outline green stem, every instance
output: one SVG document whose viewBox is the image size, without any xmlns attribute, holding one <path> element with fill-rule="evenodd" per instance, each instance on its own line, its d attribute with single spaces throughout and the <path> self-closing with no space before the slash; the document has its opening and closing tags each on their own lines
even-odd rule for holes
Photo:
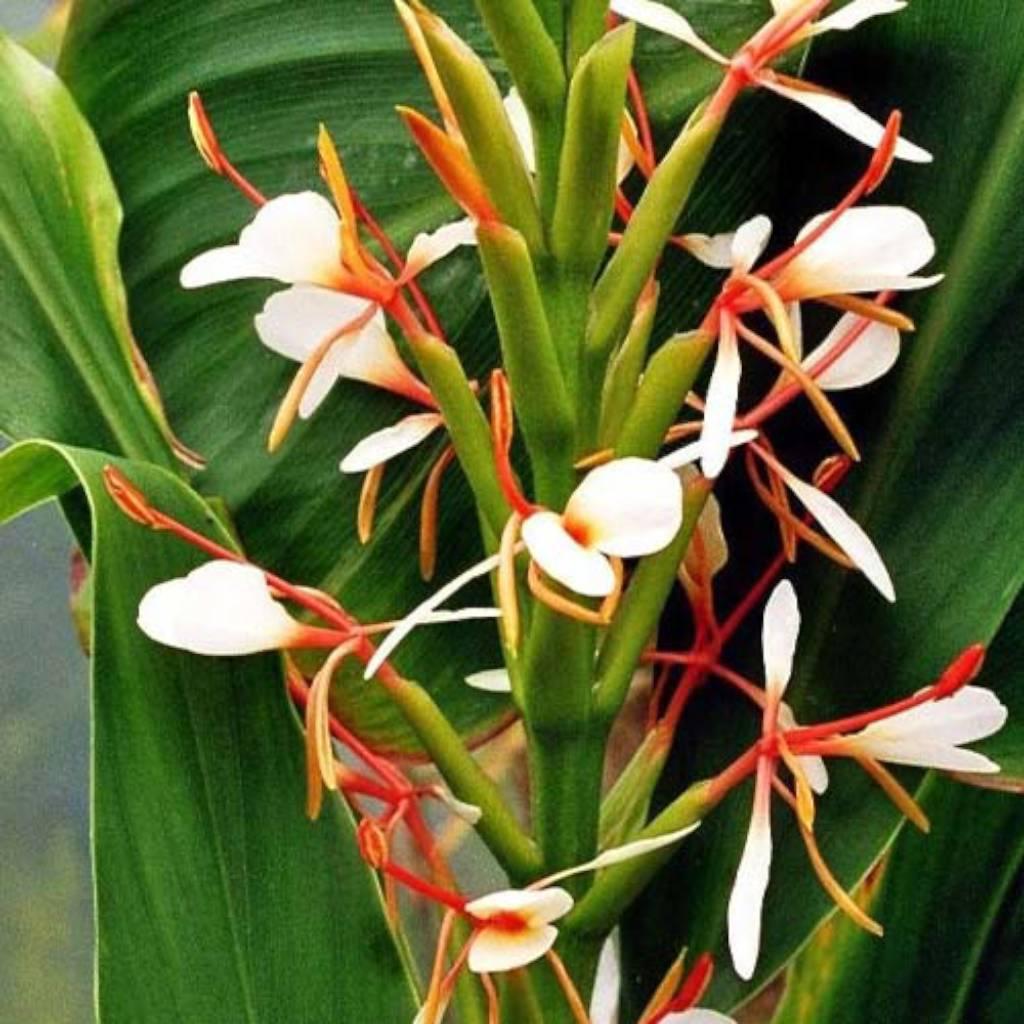
<svg viewBox="0 0 1024 1024">
<path fill-rule="evenodd" d="M 602 872 L 585 897 L 580 901 L 564 923 L 566 931 L 585 935 L 604 936 L 615 926 L 622 914 L 643 890 L 660 868 L 673 856 L 677 848 L 672 846 L 615 866 Z M 699 822 L 718 802 L 710 795 L 710 782 L 702 781 L 691 786 L 654 819 L 636 838 L 641 839 L 654 838 Z"/>
<path fill-rule="evenodd" d="M 388 693 L 414 731 L 456 797 L 480 808 L 482 816 L 475 829 L 513 880 L 523 881 L 537 877 L 541 867 L 540 858 L 536 845 L 523 831 L 506 804 L 497 786 L 479 766 L 465 746 L 460 736 L 427 692 L 415 682 L 405 680 L 388 688 Z"/>
<path fill-rule="evenodd" d="M 569 6 L 566 45 L 566 66 L 570 73 L 580 59 L 605 32 L 605 20 L 609 6 L 609 0 L 573 0 Z"/>
<path fill-rule="evenodd" d="M 685 492 L 683 523 L 673 541 L 661 551 L 643 560 L 636 571 L 605 639 L 598 662 L 595 695 L 595 709 L 598 717 L 610 721 L 617 715 L 626 697 L 635 667 L 657 626 L 663 607 L 676 580 L 678 569 L 711 489 L 710 481 L 700 478 Z"/>
<path fill-rule="evenodd" d="M 493 542 L 501 533 L 510 513 L 497 477 L 488 422 L 454 349 L 430 334 L 408 335 L 410 349 L 441 411 L 460 464 L 469 482 L 482 518 L 489 530 L 488 548 L 493 550 Z"/>
</svg>

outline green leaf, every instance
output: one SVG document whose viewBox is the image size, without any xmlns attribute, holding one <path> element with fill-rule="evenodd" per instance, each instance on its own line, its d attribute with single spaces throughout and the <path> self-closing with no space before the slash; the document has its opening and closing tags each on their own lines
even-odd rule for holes
<svg viewBox="0 0 1024 1024">
<path fill-rule="evenodd" d="M 386 922 L 379 889 L 358 854 L 350 818 L 338 800 L 331 800 L 317 825 L 305 821 L 303 749 L 276 658 L 210 659 L 170 650 L 149 641 L 134 624 L 137 601 L 151 585 L 194 568 L 202 559 L 169 535 L 153 534 L 120 514 L 103 489 L 102 469 L 113 461 L 157 504 L 196 529 L 231 543 L 208 508 L 169 472 L 141 463 L 116 460 L 102 453 L 39 442 L 24 442 L 0 456 L 0 523 L 44 501 L 82 486 L 92 515 L 94 594 L 92 696 L 93 719 L 92 824 L 97 907 L 99 1019 L 106 1024 L 221 1020 L 273 1024 L 285 1020 L 411 1019 L 415 1005 L 408 974 Z"/>
<path fill-rule="evenodd" d="M 1024 581 L 1019 553 L 1024 543 L 1024 472 L 1018 454 L 1024 419 L 1017 373 L 1024 265 L 1024 227 L 1016 214 L 1024 189 L 1024 99 L 1013 40 L 1024 27 L 1024 11 L 1007 15 L 980 0 L 934 0 L 839 38 L 812 56 L 808 78 L 852 95 L 865 108 L 881 116 L 895 102 L 905 111 L 907 135 L 935 151 L 935 168 L 900 168 L 872 203 L 905 203 L 925 215 L 939 242 L 938 266 L 949 274 L 942 286 L 910 304 L 922 328 L 907 340 L 905 361 L 885 388 L 844 401 L 868 462 L 840 496 L 876 541 L 894 576 L 898 601 L 889 608 L 859 576 L 819 566 L 812 575 L 797 573 L 805 618 L 791 698 L 800 722 L 823 720 L 904 696 L 930 681 L 966 644 L 993 639 Z M 761 958 L 753 987 L 743 986 L 730 969 L 724 938 L 724 913 L 751 807 L 746 786 L 709 820 L 631 920 L 634 964 L 647 965 L 642 989 L 649 991 L 674 948 L 711 949 L 721 964 L 710 997 L 716 1006 L 736 1005 L 787 962 L 832 908 L 813 877 L 795 828 L 780 807 Z M 840 765 L 820 808 L 816 829 L 825 857 L 843 884 L 851 885 L 868 871 L 892 837 L 896 816 L 883 797 L 851 765 Z M 795 109 L 787 139 L 792 165 L 782 169 L 780 181 L 806 183 L 803 192 L 791 191 L 788 213 L 795 227 L 836 200 L 863 162 L 863 150 Z M 754 737 L 755 721 L 733 697 L 709 692 L 693 704 L 662 799 L 690 780 L 722 769 Z M 725 522 L 734 557 L 757 558 L 758 544 L 730 514 L 730 501 L 749 501 L 731 488 L 724 492 Z M 784 457 L 821 451 L 819 440 L 794 431 L 779 444 Z M 1017 672 L 1010 678 L 985 677 L 1009 705 L 1019 705 L 1023 681 Z M 754 627 L 740 640 L 748 673 L 759 678 Z"/>
<path fill-rule="evenodd" d="M 870 886 L 870 911 L 887 929 L 881 942 L 840 917 L 826 925 L 796 962 L 774 1024 L 856 1024 L 868 1020 L 884 1020 L 889 1024 L 954 1024 L 966 1020 L 983 1020 L 989 1024 L 1010 1024 L 1018 1019 L 1024 996 L 1019 970 L 994 986 L 989 983 L 993 955 L 1014 950 L 997 936 L 1002 922 L 1017 910 L 1024 855 L 1024 803 L 1012 796 L 961 789 L 952 793 L 936 783 L 926 785 L 925 810 L 932 813 L 933 834 L 925 837 L 908 826 L 903 830 Z M 996 999 L 1005 1007 L 1002 1012 L 986 1012 L 983 1006 Z"/>
<path fill-rule="evenodd" d="M 331 128 L 360 195 L 403 245 L 417 231 L 457 217 L 392 109 L 399 103 L 427 106 L 427 91 L 391 5 L 279 0 L 255 6 L 245 0 L 179 0 L 171 13 L 165 5 L 84 0 L 75 6 L 59 68 L 97 131 L 127 211 L 122 251 L 135 331 L 157 377 L 173 423 L 185 442 L 208 458 L 209 468 L 194 479 L 202 493 L 223 498 L 249 556 L 290 579 L 329 590 L 364 621 L 389 620 L 410 610 L 435 588 L 419 580 L 417 523 L 422 486 L 443 442 L 431 441 L 387 467 L 373 542 L 364 548 L 355 537 L 355 514 L 362 479 L 340 474 L 337 464 L 360 438 L 412 411 L 408 404 L 358 383 L 342 383 L 311 421 L 298 424 L 278 455 L 266 454 L 265 435 L 295 366 L 262 347 L 252 321 L 275 286 L 240 282 L 186 293 L 177 283 L 180 269 L 196 252 L 234 239 L 253 213 L 246 201 L 207 169 L 193 148 L 186 120 L 186 92 L 199 88 L 228 154 L 267 195 L 319 187 L 314 144 L 319 121 Z M 489 623 L 460 625 L 457 644 L 449 627 L 417 631 L 398 653 L 397 666 L 424 683 L 462 733 L 492 729 L 507 712 L 508 703 L 465 687 L 464 675 L 500 663 L 496 629 Z M 479 378 L 495 360 L 496 342 L 474 253 L 450 258 L 424 280 L 453 342 L 470 372 Z M 447 472 L 441 499 L 441 535 L 437 579 L 443 581 L 481 556 L 472 503 L 457 468 Z M 416 749 L 415 739 L 376 687 L 352 674 L 337 707 L 350 723 L 385 749 Z M 483 30 L 464 1 L 443 7 L 475 45 Z"/>
<path fill-rule="evenodd" d="M 5 371 L 0 377 L 0 432 L 15 438 L 39 434 L 69 443 L 85 443 L 170 466 L 174 462 L 162 434 L 160 413 L 151 396 L 145 394 L 133 369 L 132 342 L 116 258 L 121 212 L 103 157 L 92 133 L 57 76 L 4 36 L 0 36 L 0 263 L 0 287 L 5 300 L 0 342 Z"/>
</svg>

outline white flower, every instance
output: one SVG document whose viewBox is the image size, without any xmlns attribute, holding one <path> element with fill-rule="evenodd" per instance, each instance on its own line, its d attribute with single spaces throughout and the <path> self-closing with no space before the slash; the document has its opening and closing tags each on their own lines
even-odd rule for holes
<svg viewBox="0 0 1024 1024">
<path fill-rule="evenodd" d="M 203 565 L 183 577 L 170 580 L 150 588 L 139 605 L 137 623 L 146 635 L 162 644 L 204 655 L 242 655 L 290 647 L 300 642 L 306 628 L 286 612 L 272 596 L 263 572 L 254 566 L 223 560 L 214 560 Z"/>
<path fill-rule="evenodd" d="M 712 1010 L 698 1008 L 694 1008 L 678 1013 L 673 1013 L 662 1018 L 660 1024 L 736 1024 L 734 1019 Z"/>
<path fill-rule="evenodd" d="M 774 50 L 763 53 L 751 47 L 757 37 L 744 49 L 752 64 L 753 83 L 805 107 L 858 141 L 872 147 L 876 147 L 885 132 L 883 126 L 858 109 L 849 99 L 801 81 L 778 75 L 766 66 L 778 53 L 777 42 L 771 43 Z M 611 10 L 644 26 L 672 37 L 696 50 L 709 59 L 723 66 L 729 66 L 731 62 L 701 38 L 683 16 L 668 6 L 648 0 L 611 0 Z M 831 31 L 852 29 L 870 17 L 897 12 L 906 5 L 895 0 L 855 0 L 829 16 L 795 29 L 784 43 L 786 50 L 808 38 Z M 931 162 L 929 152 L 901 137 L 895 148 L 895 157 L 914 162 Z M 777 0 L 773 5 L 777 17 L 784 15 L 794 4 Z"/>
<path fill-rule="evenodd" d="M 494 973 L 523 967 L 544 956 L 557 940 L 558 930 L 553 923 L 568 914 L 575 904 L 570 893 L 552 883 L 586 872 L 596 871 L 648 854 L 676 843 L 696 829 L 700 822 L 658 837 L 639 840 L 605 851 L 586 863 L 557 872 L 523 890 L 503 890 L 483 896 L 468 903 L 464 909 L 475 925 L 468 960 L 470 970 L 479 973 Z"/>
<path fill-rule="evenodd" d="M 591 471 L 571 495 L 562 514 L 543 509 L 524 519 L 521 536 L 533 560 L 551 577 L 583 596 L 604 597 L 615 588 L 615 574 L 607 556 L 637 557 L 659 551 L 671 542 L 682 522 L 682 485 L 673 470 L 652 460 L 629 457 L 612 461 Z"/>
<path fill-rule="evenodd" d="M 1000 770 L 997 764 L 978 752 L 961 749 L 961 745 L 984 739 L 1000 730 L 1007 720 L 1008 710 L 993 692 L 985 688 L 966 686 L 949 697 L 920 705 L 869 725 L 861 731 L 843 738 L 843 745 L 875 759 L 897 764 L 961 772 L 992 773 Z"/>
<path fill-rule="evenodd" d="M 865 386 L 883 377 L 898 361 L 901 343 L 899 330 L 893 326 L 869 320 L 855 314 L 849 313 L 842 316 L 823 341 L 801 360 L 803 368 L 813 375 L 819 387 L 827 391 L 850 390 Z M 802 352 L 802 332 L 800 306 L 797 302 L 789 306 L 794 338 L 797 343 L 798 353 Z M 855 330 L 859 332 L 855 340 L 833 361 L 832 353 Z M 823 365 L 824 369 L 818 372 L 818 367 Z"/>
</svg>

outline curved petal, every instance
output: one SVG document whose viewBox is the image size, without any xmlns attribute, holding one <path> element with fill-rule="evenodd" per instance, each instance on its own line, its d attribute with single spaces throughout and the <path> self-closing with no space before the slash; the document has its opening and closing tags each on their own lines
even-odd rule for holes
<svg viewBox="0 0 1024 1024">
<path fill-rule="evenodd" d="M 982 755 L 972 751 L 961 750 L 958 745 L 974 742 L 991 736 L 1002 728 L 1008 717 L 1007 709 L 993 692 L 985 688 L 968 686 L 948 698 L 921 705 L 870 725 L 860 732 L 847 738 L 857 749 L 881 760 L 920 767 L 979 772 L 999 771 L 998 765 Z"/>
<path fill-rule="evenodd" d="M 465 680 L 468 685 L 476 689 L 486 692 L 503 694 L 512 692 L 512 685 L 508 670 L 503 668 L 484 670 L 468 675 Z"/>
<path fill-rule="evenodd" d="M 730 248 L 731 265 L 738 273 L 748 273 L 761 257 L 770 239 L 772 231 L 772 222 L 766 215 L 758 215 L 740 226 L 732 237 Z"/>
<path fill-rule="evenodd" d="M 611 11 L 620 16 L 634 21 L 646 27 L 670 36 L 691 47 L 715 62 L 724 65 L 729 63 L 727 59 L 699 36 L 687 19 L 670 7 L 652 0 L 612 0 L 610 7 Z"/>
<path fill-rule="evenodd" d="M 463 246 L 475 246 L 477 242 L 475 222 L 468 217 L 442 226 L 429 233 L 420 233 L 414 239 L 408 251 L 403 278 L 408 278 L 414 276 L 435 263 L 443 259 L 456 249 Z"/>
<path fill-rule="evenodd" d="M 901 343 L 899 331 L 892 326 L 869 321 L 852 345 L 837 359 L 816 377 L 817 384 L 825 390 L 835 391 L 853 389 L 867 385 L 883 377 L 898 361 Z M 804 368 L 811 372 L 842 342 L 849 332 L 865 322 L 863 318 L 853 314 L 845 314 L 824 340 L 803 361 Z"/>
<path fill-rule="evenodd" d="M 599 551 L 582 545 L 567 532 L 559 515 L 549 511 L 541 511 L 529 516 L 524 522 L 521 529 L 522 538 L 532 558 L 546 574 L 580 595 L 594 597 L 606 597 L 615 588 L 615 574 L 607 558 Z"/>
<path fill-rule="evenodd" d="M 471 972 L 492 974 L 521 968 L 543 957 L 552 947 L 557 939 L 558 931 L 553 925 L 542 925 L 535 928 L 512 932 L 497 928 L 481 928 L 472 939 L 467 963 Z"/>
<path fill-rule="evenodd" d="M 810 88 L 797 88 L 766 78 L 760 82 L 763 87 L 806 108 L 854 139 L 872 148 L 876 148 L 886 132 L 884 126 L 863 112 L 849 99 L 832 93 Z M 897 142 L 895 149 L 896 158 L 916 163 L 930 163 L 933 159 L 932 155 L 921 147 L 901 137 Z"/>
<path fill-rule="evenodd" d="M 391 426 L 372 433 L 360 441 L 345 457 L 340 464 L 341 471 L 346 474 L 361 473 L 386 462 L 398 455 L 417 446 L 444 422 L 437 413 L 424 413 L 407 416 Z"/>
<path fill-rule="evenodd" d="M 800 627 L 800 613 L 796 593 L 789 580 L 782 580 L 776 585 L 765 607 L 762 626 L 762 644 L 767 694 L 774 699 L 780 699 L 791 678 L 794 655 Z"/>
<path fill-rule="evenodd" d="M 682 485 L 677 475 L 669 468 L 653 460 L 629 457 L 612 461 L 589 472 L 570 497 L 563 518 L 563 527 L 582 543 L 607 554 L 623 557 L 637 557 L 660 550 L 668 544 L 678 531 L 682 521 Z"/>
<path fill-rule="evenodd" d="M 253 566 L 226 560 L 216 560 L 204 564 L 184 577 L 169 580 L 150 589 L 143 597 L 138 610 L 137 624 L 148 637 L 165 645 L 203 655 L 244 655 L 287 647 L 301 634 L 302 628 L 271 595 L 263 571 Z"/>
<path fill-rule="evenodd" d="M 926 287 L 940 280 L 942 276 L 914 277 L 915 273 L 932 259 L 935 253 L 935 244 L 925 223 L 916 213 L 904 207 L 874 206 L 850 209 L 843 213 L 834 224 L 781 272 L 775 280 L 775 286 L 789 298 L 805 298 L 823 295 L 872 291 L 888 289 L 907 290 Z M 797 237 L 798 242 L 815 229 L 827 215 L 822 214 L 808 222 Z"/>
<path fill-rule="evenodd" d="M 332 287 L 338 282 L 342 256 L 339 217 L 330 202 L 317 193 L 307 191 L 279 196 L 260 207 L 253 220 L 241 233 L 237 245 L 212 250 L 193 259 L 181 271 L 181 285 L 187 289 L 228 281 L 251 278 L 271 278 L 287 283 L 313 283 Z"/>
<path fill-rule="evenodd" d="M 509 889 L 493 892 L 469 902 L 465 908 L 468 913 L 478 919 L 483 920 L 512 913 L 519 915 L 530 926 L 549 924 L 568 914 L 574 906 L 573 898 L 566 890 L 557 887 L 528 890 Z"/>
<path fill-rule="evenodd" d="M 817 35 L 830 31 L 842 31 L 851 30 L 870 18 L 899 12 L 907 6 L 906 0 L 852 0 L 839 10 L 817 21 L 810 26 L 810 35 Z"/>
<path fill-rule="evenodd" d="M 513 86 L 503 100 L 503 104 L 510 126 L 522 152 L 527 171 L 532 174 L 536 173 L 536 155 L 531 123 L 526 107 L 518 90 Z"/>
<path fill-rule="evenodd" d="M 730 232 L 710 235 L 695 233 L 685 234 L 682 238 L 688 252 L 702 263 L 715 269 L 731 270 L 732 266 L 732 244 L 736 233 Z"/>
<path fill-rule="evenodd" d="M 621 987 L 621 966 L 614 933 L 604 942 L 600 953 L 589 1013 L 592 1024 L 617 1024 Z"/>
<path fill-rule="evenodd" d="M 704 476 L 710 479 L 717 477 L 723 469 L 728 458 L 737 406 L 740 379 L 742 370 L 735 328 L 731 320 L 725 317 L 722 322 L 714 366 L 706 394 L 704 419 L 701 437 L 702 450 L 701 467 Z"/>
<path fill-rule="evenodd" d="M 661 1024 L 736 1024 L 733 1018 L 728 1017 L 716 1011 L 698 1008 L 694 1008 L 678 1013 L 673 1013 L 662 1018 Z"/>
<path fill-rule="evenodd" d="M 884 597 L 891 602 L 895 601 L 895 594 L 891 578 L 879 553 L 865 532 L 842 508 L 836 501 L 815 487 L 786 472 L 783 476 L 784 481 L 820 525 Z"/>
<path fill-rule="evenodd" d="M 728 941 L 736 973 L 746 981 L 753 976 L 759 953 L 763 903 L 769 879 L 772 851 L 772 842 L 770 822 L 770 792 L 772 767 L 763 758 L 758 768 L 753 812 L 744 848 L 728 904 Z"/>
</svg>

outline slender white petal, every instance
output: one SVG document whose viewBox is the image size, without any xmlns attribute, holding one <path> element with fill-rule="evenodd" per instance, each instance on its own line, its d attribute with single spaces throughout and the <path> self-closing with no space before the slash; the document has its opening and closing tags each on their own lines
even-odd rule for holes
<svg viewBox="0 0 1024 1024">
<path fill-rule="evenodd" d="M 621 968 L 615 932 L 604 943 L 600 953 L 590 1008 L 591 1024 L 617 1024 L 621 987 Z"/>
<path fill-rule="evenodd" d="M 678 1013 L 673 1013 L 662 1018 L 661 1024 L 736 1024 L 734 1019 L 712 1010 L 698 1008 L 694 1008 Z"/>
<path fill-rule="evenodd" d="M 767 78 L 761 81 L 763 87 L 808 109 L 854 139 L 872 148 L 876 148 L 886 132 L 884 126 L 861 110 L 847 98 L 815 89 L 792 87 Z M 916 163 L 930 163 L 934 157 L 926 150 L 902 137 L 896 142 L 895 153 L 896 158 Z"/>
<path fill-rule="evenodd" d="M 419 381 L 403 361 L 387 331 L 383 314 L 378 310 L 368 322 L 354 331 L 340 333 L 348 326 L 371 311 L 365 300 L 316 286 L 297 285 L 271 296 L 255 320 L 255 327 L 262 342 L 274 352 L 303 363 L 330 337 L 338 336 L 315 372 L 301 399 L 299 413 L 302 418 L 309 418 L 339 378 L 357 380 L 401 394 L 414 393 L 422 389 Z"/>
<path fill-rule="evenodd" d="M 442 226 L 429 233 L 420 233 L 414 239 L 407 253 L 405 275 L 414 276 L 435 263 L 443 259 L 456 249 L 463 246 L 473 246 L 477 245 L 476 226 L 472 219 L 465 218 Z"/>
<path fill-rule="evenodd" d="M 138 608 L 138 625 L 147 636 L 165 645 L 205 655 L 243 655 L 287 647 L 303 629 L 271 595 L 262 571 L 254 566 L 223 560 L 215 560 L 204 564 L 187 575 L 158 584 L 145 594 Z"/>
<path fill-rule="evenodd" d="M 439 606 L 472 581 L 486 575 L 498 567 L 501 555 L 493 555 L 476 564 L 454 578 L 409 613 L 387 636 L 380 645 L 368 663 L 364 673 L 364 679 L 370 680 L 402 641 L 418 626 L 429 620 L 430 615 L 437 610 Z"/>
<path fill-rule="evenodd" d="M 770 239 L 772 231 L 772 222 L 766 215 L 758 215 L 740 226 L 732 237 L 730 248 L 731 264 L 734 270 L 740 273 L 748 273 L 761 257 Z"/>
<path fill-rule="evenodd" d="M 737 405 L 741 370 L 740 354 L 734 325 L 730 318 L 723 318 L 721 326 L 715 361 L 705 400 L 705 413 L 701 437 L 702 451 L 701 465 L 704 476 L 710 479 L 716 478 L 725 466 L 730 448 Z"/>
<path fill-rule="evenodd" d="M 558 929 L 552 925 L 546 924 L 513 932 L 497 928 L 481 928 L 473 938 L 467 963 L 470 970 L 475 973 L 493 974 L 517 969 L 539 960 L 551 949 L 558 937 Z"/>
<path fill-rule="evenodd" d="M 345 474 L 361 473 L 386 462 L 398 455 L 414 448 L 444 423 L 442 417 L 435 413 L 422 413 L 407 416 L 391 426 L 372 433 L 358 442 L 340 463 L 340 470 Z"/>
<path fill-rule="evenodd" d="M 448 808 L 454 815 L 472 826 L 477 825 L 483 816 L 482 810 L 479 806 L 457 799 L 444 785 L 438 785 L 434 790 L 435 794 Z"/>
<path fill-rule="evenodd" d="M 610 555 L 636 557 L 652 553 L 665 547 L 677 533 L 682 521 L 682 485 L 676 473 L 654 460 L 629 457 L 615 460 L 590 471 L 570 497 L 563 516 L 564 528 L 582 543 Z"/>
<path fill-rule="evenodd" d="M 886 374 L 898 362 L 901 341 L 899 331 L 891 326 L 875 322 L 867 322 L 861 333 L 849 348 L 834 362 L 816 377 L 817 383 L 825 390 L 835 391 L 852 389 L 868 385 Z M 845 314 L 824 340 L 803 361 L 804 368 L 811 371 L 831 354 L 849 332 L 866 321 L 855 314 Z"/>
<path fill-rule="evenodd" d="M 536 158 L 534 142 L 530 118 L 520 94 L 514 86 L 503 99 L 503 105 L 512 130 L 522 152 L 527 170 L 532 174 L 536 173 Z"/>
<path fill-rule="evenodd" d="M 827 791 L 829 778 L 824 758 L 817 755 L 799 755 L 797 759 L 801 766 L 814 793 L 821 795 Z M 778 726 L 783 732 L 798 729 L 798 724 L 791 708 L 786 702 L 781 702 L 778 709 Z"/>
<path fill-rule="evenodd" d="M 817 35 L 830 31 L 844 31 L 853 29 L 865 21 L 876 16 L 897 13 L 907 6 L 905 0 L 852 0 L 837 11 L 817 21 L 810 26 L 810 35 Z"/>
<path fill-rule="evenodd" d="M 860 751 L 881 760 L 920 767 L 973 772 L 996 772 L 1000 767 L 985 756 L 973 751 L 960 749 L 960 745 L 977 741 L 992 735 L 1002 728 L 1008 717 L 1007 709 L 993 692 L 985 688 L 968 686 L 947 698 L 921 705 L 870 725 L 860 732 L 846 739 Z"/>
<path fill-rule="evenodd" d="M 771 766 L 762 759 L 758 769 L 753 812 L 744 848 L 728 904 L 728 939 L 735 970 L 742 979 L 748 980 L 753 976 L 759 953 L 763 903 L 769 879 L 772 850 L 770 815 Z"/>
<path fill-rule="evenodd" d="M 791 678 L 794 655 L 800 628 L 800 613 L 796 593 L 789 580 L 782 580 L 775 587 L 765 607 L 762 628 L 762 643 L 766 685 L 766 690 L 771 698 L 780 699 Z"/>
<path fill-rule="evenodd" d="M 610 7 L 611 11 L 620 16 L 634 21 L 646 27 L 670 36 L 693 48 L 716 63 L 724 65 L 728 64 L 728 60 L 699 36 L 687 19 L 670 7 L 652 0 L 612 0 Z"/>
<path fill-rule="evenodd" d="M 341 266 L 340 219 L 328 199 L 309 191 L 278 196 L 260 207 L 253 220 L 241 233 L 237 244 L 211 250 L 194 258 L 181 271 L 181 285 L 186 288 L 195 288 L 217 283 L 250 278 L 271 278 L 287 283 L 312 283 L 330 286 L 336 284 Z"/>
<path fill-rule="evenodd" d="M 593 859 L 582 864 L 562 870 L 544 878 L 536 885 L 548 885 L 582 873 L 596 871 L 640 857 L 675 844 L 696 830 L 702 824 L 699 822 L 660 836 L 637 840 L 604 851 Z"/>
<path fill-rule="evenodd" d="M 885 598 L 891 602 L 895 601 L 895 593 L 891 578 L 879 553 L 865 532 L 832 497 L 786 471 L 783 475 L 784 481 L 819 524 Z"/>
<path fill-rule="evenodd" d="M 934 257 L 935 245 L 924 221 L 914 212 L 904 207 L 874 206 L 853 208 L 844 212 L 832 226 L 784 269 L 775 279 L 774 284 L 788 298 L 808 298 L 822 295 L 878 291 L 886 289 L 911 290 L 927 287 L 941 280 L 941 275 L 918 277 L 912 276 Z M 822 222 L 824 214 L 812 219 L 799 233 L 798 241 L 803 239 Z"/>
<path fill-rule="evenodd" d="M 560 516 L 550 511 L 542 511 L 529 516 L 524 522 L 521 529 L 522 538 L 531 557 L 548 575 L 582 596 L 603 597 L 611 593 L 615 586 L 615 574 L 607 557 L 595 549 L 582 544 L 567 532 Z"/>
<path fill-rule="evenodd" d="M 682 446 L 659 459 L 660 464 L 674 470 L 680 469 L 704 459 L 705 446 L 703 438 Z M 746 429 L 732 432 L 729 438 L 729 448 L 736 448 L 757 438 L 759 432 L 754 429 Z"/>
<path fill-rule="evenodd" d="M 512 692 L 511 680 L 507 669 L 503 668 L 484 670 L 468 675 L 465 680 L 468 685 L 476 689 L 486 692 L 503 694 Z"/>
</svg>

